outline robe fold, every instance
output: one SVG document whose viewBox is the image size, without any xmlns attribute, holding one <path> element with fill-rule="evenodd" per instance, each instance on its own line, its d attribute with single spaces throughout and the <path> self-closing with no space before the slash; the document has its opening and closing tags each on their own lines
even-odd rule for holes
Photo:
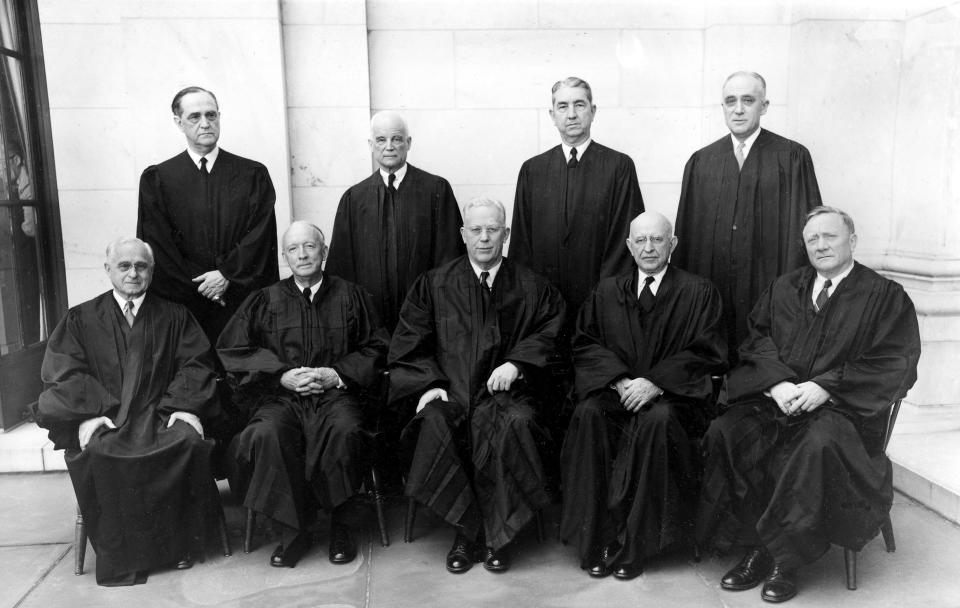
<svg viewBox="0 0 960 608">
<path fill-rule="evenodd" d="M 390 346 L 390 402 L 398 407 L 414 403 L 431 387 L 445 388 L 450 401 L 435 400 L 413 417 L 404 430 L 401 441 L 411 462 L 404 492 L 473 539 L 479 539 L 482 530 L 486 545 L 497 549 L 506 545 L 549 501 L 541 456 L 549 436 L 537 421 L 540 408 L 554 406 L 539 401 L 546 363 L 556 350 L 555 342 L 563 322 L 565 305 L 558 291 L 534 272 L 504 259 L 492 286 L 488 311 L 484 314 L 482 289 L 466 255 L 422 275 L 410 289 Z M 509 360 L 524 374 L 506 391 L 489 394 L 485 384 L 493 370 Z"/>
<path fill-rule="evenodd" d="M 576 545 L 584 567 L 604 545 L 614 545 L 610 563 L 637 564 L 679 542 L 690 541 L 699 483 L 699 461 L 691 440 L 701 436 L 713 414 L 711 375 L 725 370 L 726 347 L 723 338 L 719 292 L 709 281 L 669 266 L 656 295 L 654 308 L 645 314 L 638 302 L 638 270 L 601 280 L 578 314 L 573 350 L 578 403 L 571 420 L 561 454 L 564 493 L 560 532 L 561 541 Z M 621 378 L 647 378 L 665 393 L 635 414 L 624 409 L 611 385 Z"/>
<path fill-rule="evenodd" d="M 729 410 L 713 422 L 704 439 L 706 466 L 697 522 L 697 538 L 724 551 L 737 542 L 765 545 L 786 568 L 794 568 L 819 558 L 832 543 L 859 551 L 876 534 L 892 503 L 891 463 L 883 451 L 883 434 L 890 405 L 904 396 L 915 381 L 920 342 L 916 311 L 900 285 L 857 263 L 819 312 L 813 307 L 812 288 L 817 273 L 810 266 L 782 276 L 763 294 L 750 316 L 750 335 L 740 348 L 740 364 L 728 375 Z M 788 417 L 762 392 L 781 381 L 818 383 L 832 398 L 812 412 Z"/>
<path fill-rule="evenodd" d="M 152 289 L 158 295 L 186 306 L 202 326 L 210 342 L 215 343 L 219 333 L 248 294 L 279 280 L 276 218 L 274 213 L 275 191 L 267 169 L 261 163 L 231 154 L 221 148 L 209 176 L 205 179 L 186 151 L 168 160 L 145 169 L 140 179 L 137 236 L 152 246 L 157 261 Z M 231 282 L 223 297 L 226 306 L 213 302 L 198 293 L 194 277 L 211 270 L 218 270 Z"/>
<path fill-rule="evenodd" d="M 296 530 L 305 530 L 315 517 L 314 503 L 330 512 L 356 494 L 362 484 L 363 473 L 369 462 L 370 436 L 364 423 L 375 414 L 371 391 L 378 387 L 389 340 L 366 292 L 357 285 L 326 273 L 312 301 L 306 301 L 292 277 L 250 294 L 221 335 L 216 348 L 242 409 L 250 412 L 250 422 L 231 444 L 231 487 L 243 497 L 243 505 Z M 318 395 L 301 396 L 281 386 L 280 380 L 284 372 L 299 367 L 333 367 L 346 387 L 330 389 Z"/>
<path fill-rule="evenodd" d="M 92 546 L 97 553 L 96 576 L 101 585 L 127 576 L 132 585 L 134 573 L 174 564 L 186 554 L 203 556 L 204 530 L 212 528 L 216 499 L 210 460 L 212 441 L 204 441 L 192 427 L 179 421 L 167 429 L 168 416 L 177 411 L 193 413 L 204 419 L 216 413 L 215 375 L 208 341 L 187 309 L 148 292 L 131 328 L 127 323 L 111 291 L 71 309 L 50 336 L 41 372 L 46 387 L 33 411 L 38 425 L 49 430 L 56 449 L 66 449 L 65 458 Z M 78 427 L 82 421 L 101 416 L 111 417 L 118 430 L 99 427 L 83 451 L 79 450 Z"/>
<path fill-rule="evenodd" d="M 379 171 L 347 190 L 341 198 L 335 219 L 326 271 L 360 285 L 369 291 L 387 330 L 392 332 L 396 325 L 401 305 L 409 287 L 419 275 L 464 253 L 465 249 L 459 230 L 463 220 L 451 186 L 444 178 L 433 175 L 408 164 L 406 174 L 393 197 L 393 224 L 387 224 L 387 190 Z M 393 243 L 395 251 L 387 252 L 388 243 Z M 385 233 L 392 228 L 392 235 Z"/>
<path fill-rule="evenodd" d="M 592 141 L 580 159 L 577 168 L 569 169 L 560 145 L 524 162 L 518 175 L 511 228 L 510 259 L 539 273 L 559 289 L 573 316 L 598 280 L 628 271 L 635 266 L 625 244 L 631 220 L 645 210 L 634 164 L 629 156 Z"/>
<path fill-rule="evenodd" d="M 721 293 L 730 361 L 736 363 L 737 348 L 747 335 L 747 317 L 762 292 L 779 276 L 804 266 L 808 262 L 800 237 L 807 212 L 822 203 L 811 156 L 804 146 L 762 128 L 740 170 L 729 134 L 693 154 L 685 166 L 675 231 L 679 241 L 670 261 L 673 265 L 711 280 Z"/>
</svg>

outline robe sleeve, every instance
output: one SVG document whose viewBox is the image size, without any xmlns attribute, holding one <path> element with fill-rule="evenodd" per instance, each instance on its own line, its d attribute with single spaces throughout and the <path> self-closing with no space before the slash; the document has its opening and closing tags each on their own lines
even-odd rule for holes
<svg viewBox="0 0 960 608">
<path fill-rule="evenodd" d="M 511 237 L 509 247 L 509 259 L 521 265 L 530 265 L 532 258 L 531 227 L 531 208 L 529 188 L 529 166 L 526 162 L 521 168 L 518 176 L 511 225 Z"/>
<path fill-rule="evenodd" d="M 574 362 L 576 393 L 582 400 L 591 394 L 608 388 L 613 382 L 622 377 L 633 377 L 631 367 L 605 345 L 604 336 L 606 332 L 602 322 L 603 316 L 601 312 L 604 306 L 604 298 L 596 288 L 583 304 L 577 318 L 575 332 L 572 345 Z M 628 328 L 621 328 L 625 333 Z"/>
<path fill-rule="evenodd" d="M 274 187 L 266 167 L 258 164 L 251 170 L 249 191 L 241 212 L 248 214 L 243 236 L 218 264 L 218 268 L 223 275 L 232 282 L 247 289 L 266 283 L 271 283 L 279 278 L 277 267 L 277 233 L 274 209 L 276 197 Z"/>
<path fill-rule="evenodd" d="M 693 254 L 694 242 L 688 242 L 688 238 L 695 234 L 694 230 L 697 220 L 697 215 L 695 202 L 698 198 L 696 193 L 694 176 L 697 168 L 698 153 L 694 153 L 688 160 L 684 168 L 682 180 L 681 191 L 676 219 L 675 234 L 682 236 L 671 257 L 671 263 L 682 269 L 691 270 L 690 258 Z"/>
<path fill-rule="evenodd" d="M 780 360 L 778 347 L 772 336 L 771 319 L 774 295 L 774 291 L 771 285 L 762 295 L 748 317 L 749 336 L 739 348 L 740 364 L 728 375 L 727 382 L 728 398 L 731 402 L 760 393 L 783 381 L 797 382 L 799 378 L 792 368 Z"/>
<path fill-rule="evenodd" d="M 870 317 L 874 322 L 868 334 L 868 343 L 857 356 L 828 371 L 809 379 L 825 389 L 842 408 L 850 408 L 860 416 L 871 416 L 884 411 L 895 401 L 903 397 L 916 380 L 921 345 L 917 317 L 913 303 L 900 286 L 888 283 L 882 294 L 875 298 L 877 309 Z"/>
<path fill-rule="evenodd" d="M 390 388 L 388 401 L 392 404 L 409 397 L 417 396 L 429 389 L 435 387 L 447 388 L 450 383 L 435 357 L 437 349 L 437 331 L 435 325 L 432 294 L 428 273 L 419 277 L 412 286 L 401 309 L 399 321 L 392 338 L 388 356 L 388 366 L 390 373 Z"/>
<path fill-rule="evenodd" d="M 625 229 L 636 216 L 645 211 L 634 162 L 627 156 L 622 155 L 614 181 L 608 228 L 602 254 L 601 267 L 598 277 L 615 276 L 630 269 L 632 261 L 623 244 L 628 235 Z"/>
<path fill-rule="evenodd" d="M 432 267 L 437 267 L 467 252 L 459 230 L 462 225 L 462 216 L 452 188 L 446 179 L 438 179 L 438 190 L 434 197 L 435 211 L 433 216 L 437 218 L 436 235 L 436 245 Z"/>
<path fill-rule="evenodd" d="M 56 449 L 73 447 L 79 448 L 77 433 L 79 423 L 94 417 L 115 415 L 120 403 L 119 395 L 114 395 L 97 378 L 93 372 L 84 347 L 81 314 L 76 310 L 71 310 L 57 326 L 49 338 L 41 369 L 41 378 L 45 386 L 34 408 L 34 415 L 37 425 L 48 430 Z"/>
<path fill-rule="evenodd" d="M 699 293 L 696 302 L 687 307 L 691 314 L 685 321 L 685 332 L 692 338 L 682 349 L 662 359 L 651 368 L 645 377 L 666 392 L 686 397 L 701 399 L 707 398 L 712 392 L 711 374 L 721 373 L 726 369 L 727 347 L 722 328 L 722 307 L 720 294 L 713 284 L 706 284 L 698 288 Z"/>
<path fill-rule="evenodd" d="M 330 249 L 325 268 L 326 272 L 351 281 L 357 281 L 357 269 L 354 262 L 355 245 L 352 236 L 357 233 L 353 225 L 352 202 L 349 188 L 341 197 L 335 217 L 330 243 Z"/>
<path fill-rule="evenodd" d="M 566 304 L 559 291 L 552 285 L 544 281 L 538 291 L 535 306 L 536 311 L 531 331 L 514 345 L 506 355 L 504 360 L 519 364 L 527 369 L 544 369 L 557 351 L 557 340 L 565 319 Z"/>
<path fill-rule="evenodd" d="M 177 323 L 171 325 L 179 332 L 172 340 L 175 345 L 175 373 L 157 405 L 157 412 L 166 415 L 179 411 L 192 413 L 202 418 L 210 418 L 219 413 L 219 402 L 216 398 L 216 375 L 209 342 L 199 324 L 185 307 L 177 306 L 178 312 L 181 316 Z"/>
<path fill-rule="evenodd" d="M 377 386 L 381 372 L 383 371 L 389 343 L 389 335 L 381 325 L 368 293 L 359 287 L 353 290 L 353 296 L 351 304 L 353 321 L 350 325 L 354 334 L 349 341 L 357 347 L 344 356 L 332 366 L 348 387 L 357 386 L 367 389 Z"/>
<path fill-rule="evenodd" d="M 148 243 L 154 251 L 157 265 L 180 286 L 189 286 L 193 277 L 209 270 L 201 267 L 184 256 L 177 246 L 178 232 L 170 221 L 166 211 L 166 203 L 162 198 L 159 172 L 156 166 L 150 166 L 143 173 L 140 180 L 138 210 L 137 237 Z"/>
<path fill-rule="evenodd" d="M 777 267 L 769 276 L 783 274 L 804 266 L 808 263 L 806 250 L 796 235 L 801 234 L 806 221 L 806 214 L 815 207 L 821 205 L 822 201 L 811 155 L 805 147 L 797 144 L 790 158 L 789 174 L 791 182 L 788 190 L 790 199 L 781 203 L 781 214 L 777 225 L 767 227 L 767 232 L 774 234 L 779 231 L 778 243 L 764 244 L 765 251 L 779 251 L 781 258 Z"/>
<path fill-rule="evenodd" d="M 282 374 L 293 368 L 270 349 L 261 346 L 260 327 L 266 327 L 265 321 L 268 296 L 266 290 L 262 289 L 249 295 L 241 305 L 223 330 L 217 342 L 217 353 L 223 366 L 233 384 L 242 390 L 252 388 L 279 389 Z"/>
</svg>

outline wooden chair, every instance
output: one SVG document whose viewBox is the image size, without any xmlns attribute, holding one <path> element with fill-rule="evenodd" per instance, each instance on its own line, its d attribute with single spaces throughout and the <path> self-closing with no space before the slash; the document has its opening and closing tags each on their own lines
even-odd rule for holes
<svg viewBox="0 0 960 608">
<path fill-rule="evenodd" d="M 844 548 L 844 558 L 846 574 L 847 588 L 851 590 L 857 590 L 857 558 L 859 552 L 848 548 Z M 887 449 L 899 411 L 902 400 L 898 400 L 890 406 L 883 441 L 883 452 Z M 896 547 L 892 524 L 889 513 L 881 525 L 880 531 L 885 544 L 886 551 L 890 553 L 895 552 Z"/>
</svg>

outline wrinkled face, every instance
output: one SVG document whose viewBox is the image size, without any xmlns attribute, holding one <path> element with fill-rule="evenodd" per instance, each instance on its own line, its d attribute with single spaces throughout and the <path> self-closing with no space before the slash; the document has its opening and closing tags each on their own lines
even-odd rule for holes
<svg viewBox="0 0 960 608">
<path fill-rule="evenodd" d="M 853 262 L 853 254 L 857 241 L 857 234 L 851 234 L 838 213 L 825 213 L 812 217 L 803 228 L 803 237 L 808 257 L 812 266 L 823 276 L 831 279 L 847 268 Z"/>
<path fill-rule="evenodd" d="M 322 265 L 327 255 L 327 247 L 321 235 L 312 226 L 300 225 L 293 225 L 283 237 L 283 257 L 294 275 L 304 282 L 312 284 L 322 276 Z"/>
<path fill-rule="evenodd" d="M 764 97 L 760 82 L 752 76 L 746 75 L 737 75 L 730 79 L 723 88 L 722 105 L 726 124 L 731 132 L 740 140 L 744 140 L 756 131 L 760 126 L 760 117 L 765 114 L 769 103 Z"/>
<path fill-rule="evenodd" d="M 476 264 L 485 270 L 494 266 L 501 258 L 504 244 L 509 236 L 510 230 L 505 224 L 505 219 L 495 206 L 470 207 L 466 213 L 461 233 L 469 258 Z"/>
<path fill-rule="evenodd" d="M 147 290 L 152 280 L 154 266 L 150 260 L 146 249 L 143 245 L 136 243 L 124 243 L 116 248 L 111 259 L 105 262 L 104 267 L 116 292 L 128 299 L 137 298 Z"/>
<path fill-rule="evenodd" d="M 671 235 L 671 230 L 668 224 L 655 218 L 642 218 L 632 223 L 627 245 L 639 269 L 647 275 L 654 275 L 664 268 L 668 263 L 671 255 L 678 241 L 677 237 Z"/>
<path fill-rule="evenodd" d="M 205 154 L 210 151 L 216 146 L 220 132 L 220 117 L 217 105 L 213 98 L 205 92 L 198 92 L 185 95 L 180 100 L 180 114 L 174 117 L 174 121 L 185 136 L 189 147 L 194 151 L 200 154 Z"/>
<path fill-rule="evenodd" d="M 407 155 L 412 143 L 412 139 L 407 133 L 402 123 L 394 120 L 386 120 L 371 127 L 371 138 L 368 142 L 374 161 L 385 171 L 391 173 L 401 168 L 406 161 Z"/>
<path fill-rule="evenodd" d="M 563 141 L 568 145 L 578 145 L 589 138 L 592 121 L 597 108 L 588 99 L 585 88 L 561 86 L 553 96 L 553 106 L 550 111 L 550 115 L 560 134 Z"/>
</svg>

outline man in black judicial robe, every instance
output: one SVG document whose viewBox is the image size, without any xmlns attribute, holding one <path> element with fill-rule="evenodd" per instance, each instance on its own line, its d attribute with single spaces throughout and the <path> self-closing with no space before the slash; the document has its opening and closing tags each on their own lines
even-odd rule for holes
<svg viewBox="0 0 960 608">
<path fill-rule="evenodd" d="M 740 364 L 727 376 L 729 409 L 714 421 L 703 439 L 706 464 L 697 524 L 697 540 L 725 550 L 738 543 L 747 546 L 746 557 L 720 580 L 723 588 L 734 590 L 750 589 L 765 579 L 761 597 L 772 602 L 786 601 L 796 594 L 795 569 L 820 557 L 831 543 L 859 551 L 878 531 L 889 512 L 892 500 L 891 464 L 883 451 L 883 436 L 891 403 L 903 397 L 915 381 L 920 344 L 917 318 L 913 304 L 900 285 L 853 261 L 856 239 L 852 218 L 835 208 L 816 207 L 802 231 L 811 265 L 779 277 L 760 299 L 750 316 L 750 335 L 740 348 Z"/>
<path fill-rule="evenodd" d="M 282 527 L 282 540 L 269 560 L 273 567 L 293 567 L 310 545 L 310 526 L 315 520 L 317 504 L 332 515 L 328 559 L 335 564 L 349 563 L 356 557 L 356 534 L 351 528 L 354 508 L 349 499 L 360 490 L 364 472 L 369 465 L 370 435 L 363 427 L 373 405 L 366 391 L 376 385 L 383 368 L 389 336 L 381 326 L 368 294 L 357 285 L 321 271 L 327 248 L 320 228 L 304 222 L 293 222 L 283 237 L 283 255 L 294 276 L 250 294 L 222 333 L 217 345 L 218 353 L 238 396 L 253 413 L 248 425 L 234 440 L 230 451 L 236 462 L 229 480 L 247 508 L 266 515 Z"/>
<path fill-rule="evenodd" d="M 676 266 L 709 279 L 718 287 L 722 297 L 730 362 L 736 363 L 737 347 L 747 335 L 747 316 L 761 294 L 775 278 L 805 265 L 806 259 L 803 248 L 796 236 L 800 234 L 807 212 L 822 202 L 810 154 L 804 146 L 760 127 L 760 117 L 767 111 L 766 84 L 759 74 L 738 72 L 729 76 L 723 87 L 722 109 L 730 134 L 694 153 L 685 166 L 676 224 L 679 243 L 671 262 Z"/>
<path fill-rule="evenodd" d="M 510 249 L 510 259 L 539 273 L 559 288 L 573 316 L 598 280 L 628 271 L 633 266 L 629 253 L 623 246 L 630 221 L 644 210 L 635 167 L 629 156 L 592 141 L 590 131 L 596 109 L 589 84 L 580 78 L 570 77 L 553 84 L 550 115 L 561 136 L 561 144 L 528 160 L 521 167 L 517 183 L 511 228 L 513 239 Z M 570 317 L 566 331 L 571 331 L 574 319 Z"/>
<path fill-rule="evenodd" d="M 158 261 L 154 287 L 155 294 L 186 306 L 196 318 L 212 344 L 239 305 L 250 292 L 278 281 L 276 223 L 274 211 L 275 191 L 266 167 L 258 162 L 237 156 L 219 148 L 220 118 L 217 101 L 212 93 L 198 87 L 189 87 L 177 93 L 172 104 L 174 121 L 186 137 L 188 150 L 170 159 L 147 168 L 140 179 L 137 235 L 153 247 Z"/>
<path fill-rule="evenodd" d="M 508 233 L 505 210 L 499 201 L 483 198 L 472 200 L 464 210 L 463 238 L 469 253 L 421 276 L 412 287 L 405 302 L 390 347 L 390 402 L 398 406 L 416 403 L 416 412 L 400 438 L 411 460 L 404 494 L 430 509 L 458 530 L 445 564 L 450 573 L 467 572 L 475 561 L 483 561 L 485 569 L 501 573 L 510 567 L 508 545 L 536 513 L 550 503 L 540 453 L 548 437 L 537 421 L 541 391 L 542 370 L 555 350 L 555 342 L 563 322 L 565 306 L 559 292 L 543 278 L 501 256 Z"/>
<path fill-rule="evenodd" d="M 667 264 L 677 241 L 669 221 L 659 213 L 645 212 L 632 221 L 627 245 L 637 265 L 633 271 L 601 280 L 580 311 L 572 344 L 578 403 L 567 431 L 561 457 L 564 489 L 560 539 L 577 546 L 582 566 L 593 578 L 613 574 L 624 581 L 642 573 L 643 561 L 680 542 L 692 541 L 692 527 L 699 487 L 699 459 L 691 440 L 701 436 L 713 414 L 711 375 L 725 370 L 726 347 L 723 341 L 720 295 L 710 282 Z"/>
<path fill-rule="evenodd" d="M 155 263 L 149 247 L 137 238 L 115 240 L 108 248 L 105 267 L 113 285 L 113 290 L 70 309 L 49 338 L 41 372 L 46 388 L 33 408 L 37 424 L 47 429 L 56 449 L 65 449 L 65 459 L 91 543 L 97 555 L 96 581 L 103 586 L 128 585 L 146 582 L 147 571 L 166 566 L 191 567 L 193 555 L 202 555 L 205 530 L 210 528 L 217 498 L 210 465 L 211 442 L 204 440 L 201 419 L 216 413 L 215 374 L 208 341 L 187 309 L 148 292 Z"/>
<path fill-rule="evenodd" d="M 341 198 L 335 220 L 326 271 L 363 286 L 371 293 L 386 328 L 392 332 L 396 325 L 401 305 L 409 287 L 419 275 L 463 254 L 464 248 L 459 233 L 462 218 L 451 186 L 444 178 L 428 173 L 407 163 L 406 158 L 412 143 L 405 121 L 395 112 L 380 112 L 371 119 L 369 146 L 378 168 L 371 176 L 348 189 Z"/>
</svg>

